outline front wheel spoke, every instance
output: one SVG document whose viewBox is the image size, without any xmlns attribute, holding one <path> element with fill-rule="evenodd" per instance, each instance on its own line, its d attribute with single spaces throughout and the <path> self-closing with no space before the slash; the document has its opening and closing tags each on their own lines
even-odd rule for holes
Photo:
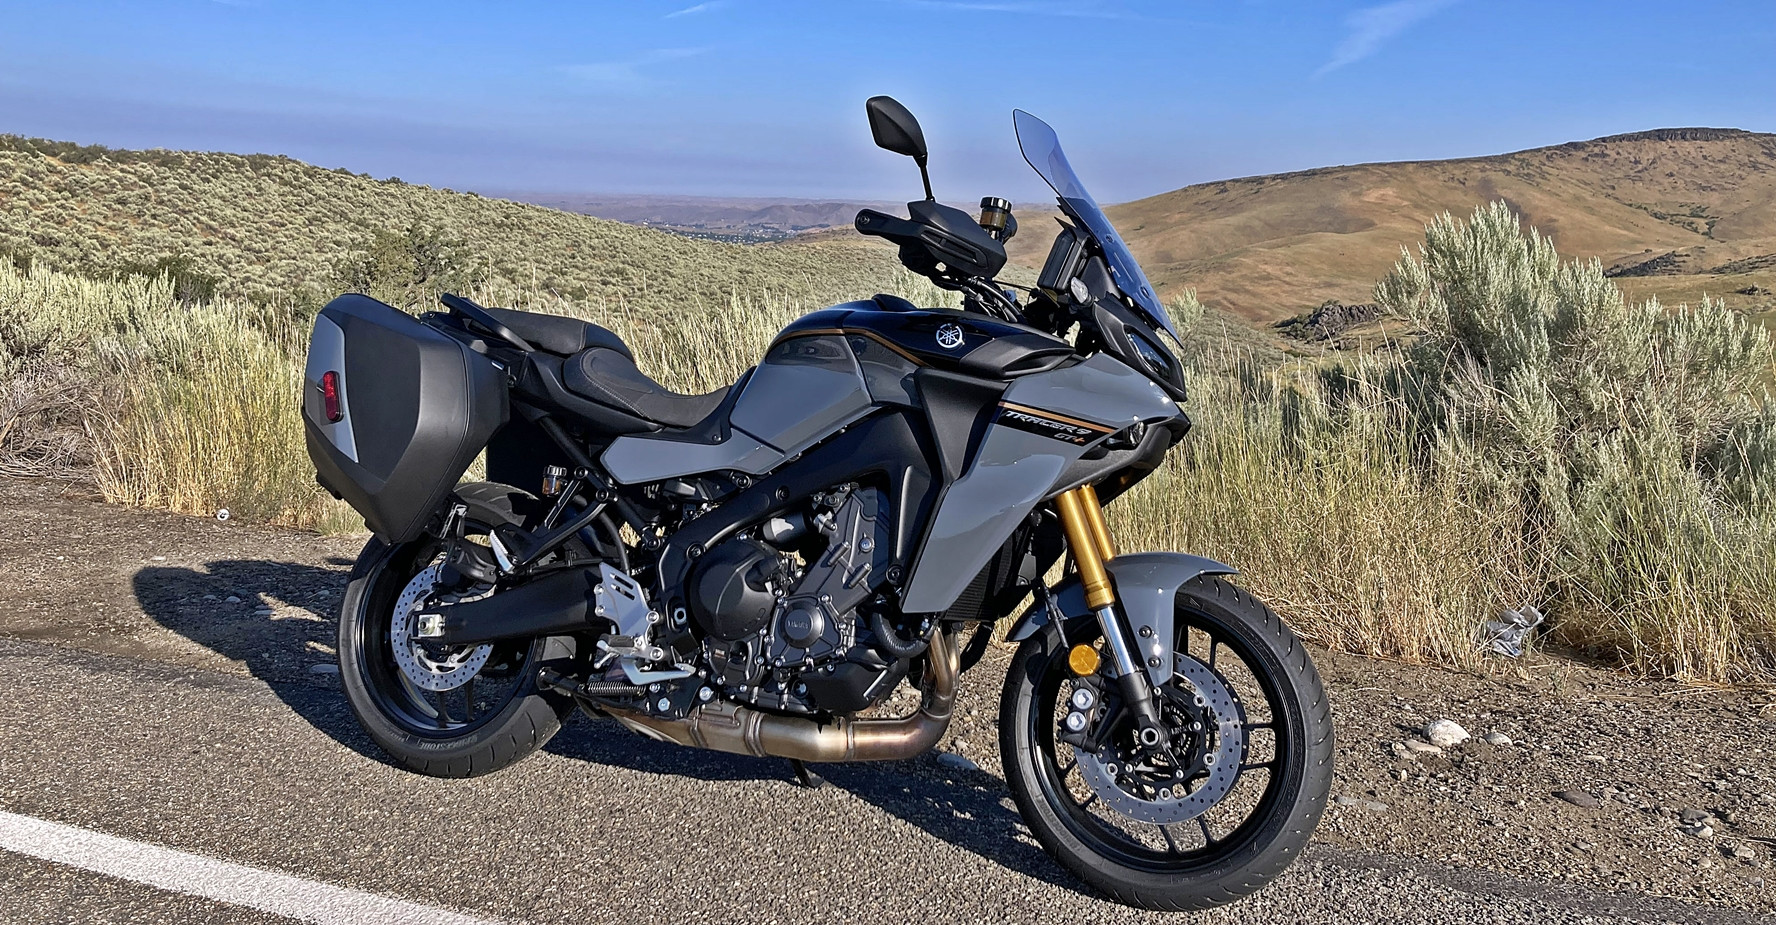
<svg viewBox="0 0 1776 925">
<path fill-rule="evenodd" d="M 1217 842 L 1212 835 L 1209 826 L 1206 815 L 1198 815 L 1196 819 L 1205 841 L 1205 847 L 1212 847 Z"/>
<path fill-rule="evenodd" d="M 448 708 L 448 692 L 438 691 L 434 693 L 437 714 L 436 719 L 440 729 L 447 728 L 451 721 Z"/>
<path fill-rule="evenodd" d="M 1083 810 L 1088 808 L 1099 799 L 1097 792 L 1093 792 L 1092 794 L 1079 804 L 1079 808 Z"/>
<path fill-rule="evenodd" d="M 1063 779 L 1075 769 L 1078 767 L 1078 761 L 1076 758 L 1068 761 L 1064 766 L 1058 768 L 1058 775 Z"/>
<path fill-rule="evenodd" d="M 472 721 L 475 717 L 474 679 L 472 676 L 463 687 L 465 721 Z"/>
<path fill-rule="evenodd" d="M 1159 828 L 1170 852 L 1175 853 L 1182 853 L 1177 843 L 1171 833 L 1168 825 L 1160 824 Z"/>
<path fill-rule="evenodd" d="M 1239 769 L 1240 774 L 1250 770 L 1275 768 L 1278 762 L 1275 758 L 1269 761 L 1242 764 Z"/>
</svg>

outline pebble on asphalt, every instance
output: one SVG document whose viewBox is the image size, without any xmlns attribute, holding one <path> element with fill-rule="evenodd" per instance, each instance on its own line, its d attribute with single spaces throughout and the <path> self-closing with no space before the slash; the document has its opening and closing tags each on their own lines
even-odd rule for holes
<svg viewBox="0 0 1776 925">
<path fill-rule="evenodd" d="M 1440 719 L 1429 724 L 1426 728 L 1426 737 L 1431 745 L 1441 748 L 1452 748 L 1458 746 L 1470 737 L 1469 733 L 1461 726 L 1452 720 Z"/>
<path fill-rule="evenodd" d="M 1601 801 L 1596 797 L 1583 791 L 1567 790 L 1554 793 L 1555 797 L 1582 808 L 1595 809 L 1601 807 Z"/>
<path fill-rule="evenodd" d="M 1443 749 L 1433 744 L 1414 739 L 1404 741 L 1404 746 L 1408 751 L 1417 755 L 1439 755 L 1443 753 Z"/>
<path fill-rule="evenodd" d="M 1510 747 L 1513 743 L 1510 737 L 1500 732 L 1494 731 L 1486 734 L 1483 739 L 1487 744 L 1496 747 Z"/>
<path fill-rule="evenodd" d="M 960 770 L 978 770 L 978 764 L 961 755 L 945 752 L 938 755 L 937 760 L 939 764 L 945 767 Z"/>
<path fill-rule="evenodd" d="M 329 663 L 320 663 L 310 666 L 309 673 L 317 675 L 336 675 L 340 672 L 337 665 Z"/>
</svg>

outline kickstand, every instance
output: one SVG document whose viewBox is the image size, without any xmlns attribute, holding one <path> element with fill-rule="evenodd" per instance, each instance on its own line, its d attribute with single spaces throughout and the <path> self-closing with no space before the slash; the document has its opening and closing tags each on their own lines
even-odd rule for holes
<svg viewBox="0 0 1776 925">
<path fill-rule="evenodd" d="M 790 764 L 796 784 L 807 789 L 818 789 L 824 786 L 827 782 L 804 762 L 796 759 L 789 759 Z"/>
</svg>

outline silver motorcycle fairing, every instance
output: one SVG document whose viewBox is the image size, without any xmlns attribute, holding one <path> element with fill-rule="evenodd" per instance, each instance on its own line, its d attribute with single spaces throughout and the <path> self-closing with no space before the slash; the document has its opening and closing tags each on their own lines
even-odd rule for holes
<svg viewBox="0 0 1776 925">
<path fill-rule="evenodd" d="M 1204 557 L 1180 553 L 1152 552 L 1121 555 L 1104 563 L 1114 585 L 1120 610 L 1134 637 L 1148 675 L 1156 686 L 1170 681 L 1174 670 L 1174 600 L 1182 585 L 1201 575 L 1238 575 L 1236 568 Z M 1048 606 L 1034 606 L 1021 617 L 1008 634 L 1008 641 L 1021 642 L 1051 627 L 1058 632 L 1056 618 L 1063 622 L 1077 618 L 1097 622 L 1076 576 L 1068 578 L 1052 591 Z M 1142 635 L 1144 627 L 1151 635 Z"/>
<path fill-rule="evenodd" d="M 934 613 L 949 609 L 1016 527 L 1041 502 L 1064 488 L 1061 475 L 1095 443 L 1137 422 L 1153 424 L 1168 421 L 1182 414 L 1174 401 L 1145 376 L 1110 356 L 1099 354 L 1073 366 L 1017 378 L 1004 393 L 999 410 L 969 468 L 941 497 L 900 604 L 907 613 Z"/>
<path fill-rule="evenodd" d="M 790 457 L 831 436 L 838 429 L 869 413 L 875 405 L 862 369 L 844 337 L 836 336 L 801 336 L 776 344 L 746 381 L 729 417 L 729 437 L 718 444 L 694 443 L 668 435 L 633 435 L 616 438 L 600 457 L 607 471 L 621 484 L 643 484 L 681 476 L 726 469 L 757 476 L 770 471 Z"/>
</svg>

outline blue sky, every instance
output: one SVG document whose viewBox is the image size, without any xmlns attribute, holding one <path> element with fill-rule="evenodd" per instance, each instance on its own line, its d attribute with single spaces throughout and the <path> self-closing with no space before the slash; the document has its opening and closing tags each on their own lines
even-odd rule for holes
<svg viewBox="0 0 1776 925">
<path fill-rule="evenodd" d="M 897 95 L 925 124 L 938 196 L 960 201 L 988 194 L 1035 200 L 1043 189 L 1017 158 L 1008 113 L 1021 106 L 1052 122 L 1099 199 L 1120 201 L 1212 179 L 1344 163 L 1493 153 L 1653 127 L 1705 124 L 1776 132 L 1776 17 L 1771 3 L 1518 2 L 1514 0 L 1391 0 L 1350 3 L 1100 0 L 632 0 L 628 2 L 334 2 L 327 0 L 0 1 L 0 131 L 103 144 L 284 153 L 315 163 L 462 189 L 908 199 L 918 192 L 911 163 L 871 148 L 861 102 L 876 92 Z"/>
</svg>

